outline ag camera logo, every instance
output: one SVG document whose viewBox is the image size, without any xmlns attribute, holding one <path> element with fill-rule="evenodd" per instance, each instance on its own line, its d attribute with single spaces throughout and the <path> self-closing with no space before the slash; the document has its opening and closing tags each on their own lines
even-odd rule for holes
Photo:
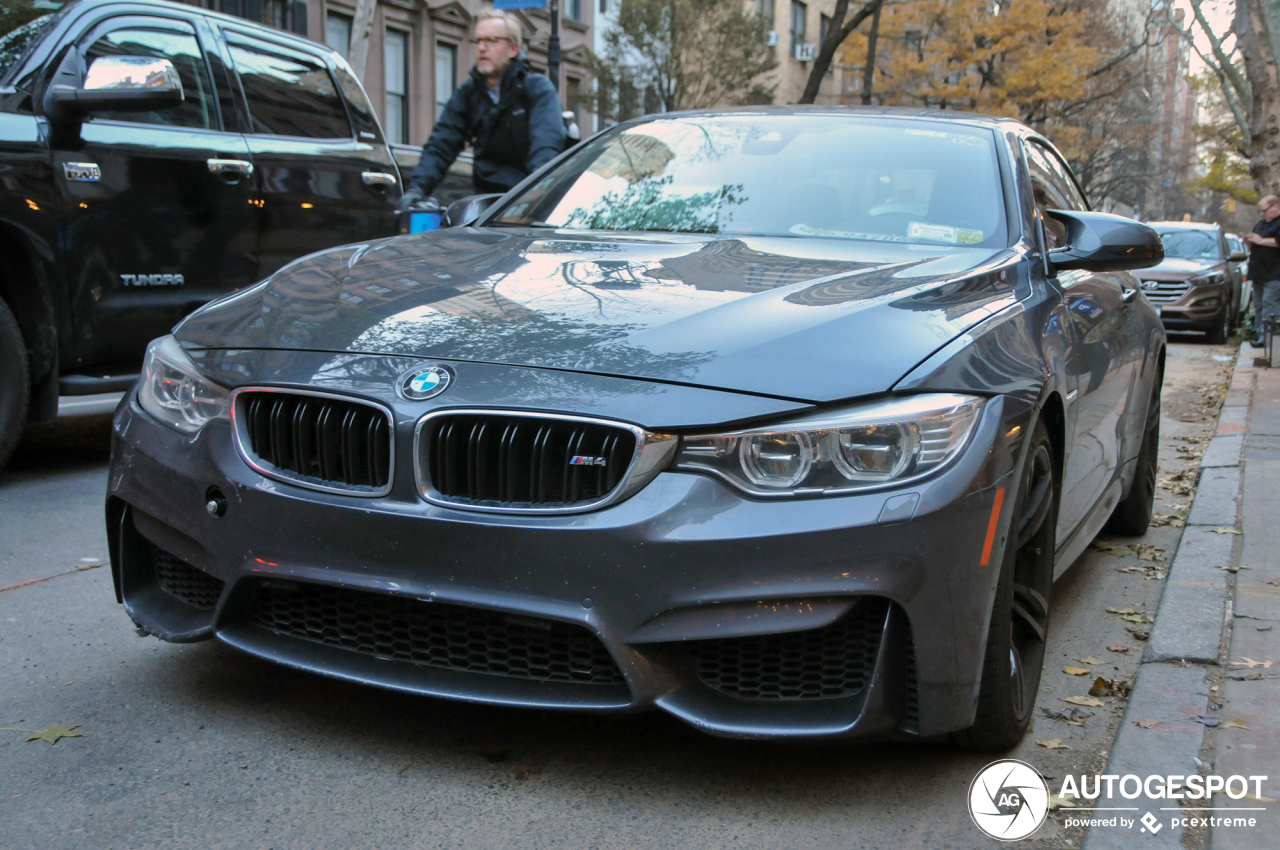
<svg viewBox="0 0 1280 850">
<path fill-rule="evenodd" d="M 428 399 L 443 393 L 451 384 L 453 380 L 452 370 L 438 365 L 424 368 L 417 369 L 403 376 L 399 383 L 399 391 L 404 398 L 415 401 Z"/>
<path fill-rule="evenodd" d="M 991 763 L 981 770 L 971 783 L 968 798 L 969 811 L 974 822 L 983 833 L 996 840 L 1014 841 L 1030 836 L 1043 824 L 1048 811 L 1049 791 L 1044 779 L 1032 766 L 1018 760 L 1006 759 Z"/>
</svg>

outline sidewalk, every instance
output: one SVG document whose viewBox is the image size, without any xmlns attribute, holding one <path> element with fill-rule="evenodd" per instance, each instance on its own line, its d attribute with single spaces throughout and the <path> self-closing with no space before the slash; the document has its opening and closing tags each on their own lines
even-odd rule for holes
<svg viewBox="0 0 1280 850">
<path fill-rule="evenodd" d="M 1216 794 L 1211 801 L 1170 801 L 1148 801 L 1167 822 L 1170 816 L 1201 817 L 1232 815 L 1231 811 L 1211 811 L 1206 808 L 1251 809 L 1238 814 L 1259 819 L 1257 829 L 1167 827 L 1141 836 L 1142 847 L 1203 847 L 1221 850 L 1270 846 L 1280 827 L 1280 739 L 1280 369 L 1253 368 L 1254 349 L 1242 346 L 1214 436 L 1203 455 L 1194 501 L 1162 595 L 1149 642 L 1107 764 L 1107 774 L 1149 776 L 1221 775 L 1266 776 L 1261 800 Z M 1130 847 L 1139 837 L 1129 832 L 1094 828 L 1085 836 L 1084 850 Z M 1152 727 L 1138 727 L 1137 721 L 1160 721 Z"/>
</svg>

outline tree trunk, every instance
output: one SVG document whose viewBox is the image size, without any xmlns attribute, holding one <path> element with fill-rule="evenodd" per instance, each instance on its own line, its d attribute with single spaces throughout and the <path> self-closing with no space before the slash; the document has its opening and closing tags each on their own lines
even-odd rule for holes
<svg viewBox="0 0 1280 850">
<path fill-rule="evenodd" d="M 1277 67 L 1276 52 L 1264 4 L 1268 0 L 1237 0 L 1233 24 L 1253 95 L 1253 108 L 1250 116 L 1251 134 L 1249 169 L 1259 196 L 1280 193 L 1280 71 Z"/>
<path fill-rule="evenodd" d="M 348 60 L 358 78 L 364 81 L 373 22 L 376 5 L 376 0 L 357 0 L 352 27 L 352 32 Z"/>
<path fill-rule="evenodd" d="M 880 23 L 881 9 L 877 8 L 872 18 L 872 23 L 867 37 L 868 41 L 863 78 L 863 85 L 861 97 L 862 105 L 872 105 L 872 91 L 874 79 L 877 43 Z"/>
</svg>

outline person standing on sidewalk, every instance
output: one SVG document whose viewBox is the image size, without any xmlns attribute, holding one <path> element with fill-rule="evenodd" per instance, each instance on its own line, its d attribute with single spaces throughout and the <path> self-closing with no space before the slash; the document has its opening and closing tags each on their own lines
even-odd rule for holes
<svg viewBox="0 0 1280 850">
<path fill-rule="evenodd" d="M 1280 199 L 1275 195 L 1266 195 L 1258 202 L 1258 210 L 1263 217 L 1244 239 L 1250 244 L 1249 259 L 1249 274 L 1254 288 L 1255 312 L 1253 347 L 1260 348 L 1263 344 L 1263 324 L 1267 317 L 1280 315 Z"/>
<path fill-rule="evenodd" d="M 474 145 L 473 184 L 478 193 L 506 192 L 565 148 L 565 129 L 558 93 L 547 76 L 530 71 L 528 59 L 521 51 L 521 27 L 513 15 L 490 9 L 478 14 L 474 32 L 476 62 L 468 77 L 453 94 L 423 148 L 421 161 L 408 180 L 409 186 L 398 207 L 402 211 L 433 192 L 468 141 Z"/>
</svg>

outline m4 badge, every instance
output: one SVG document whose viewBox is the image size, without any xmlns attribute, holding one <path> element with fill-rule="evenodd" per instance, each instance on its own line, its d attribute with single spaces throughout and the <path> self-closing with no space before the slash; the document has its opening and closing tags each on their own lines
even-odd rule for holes
<svg viewBox="0 0 1280 850">
<path fill-rule="evenodd" d="M 607 461 L 605 457 L 582 456 L 571 456 L 570 465 L 607 466 Z"/>
</svg>

